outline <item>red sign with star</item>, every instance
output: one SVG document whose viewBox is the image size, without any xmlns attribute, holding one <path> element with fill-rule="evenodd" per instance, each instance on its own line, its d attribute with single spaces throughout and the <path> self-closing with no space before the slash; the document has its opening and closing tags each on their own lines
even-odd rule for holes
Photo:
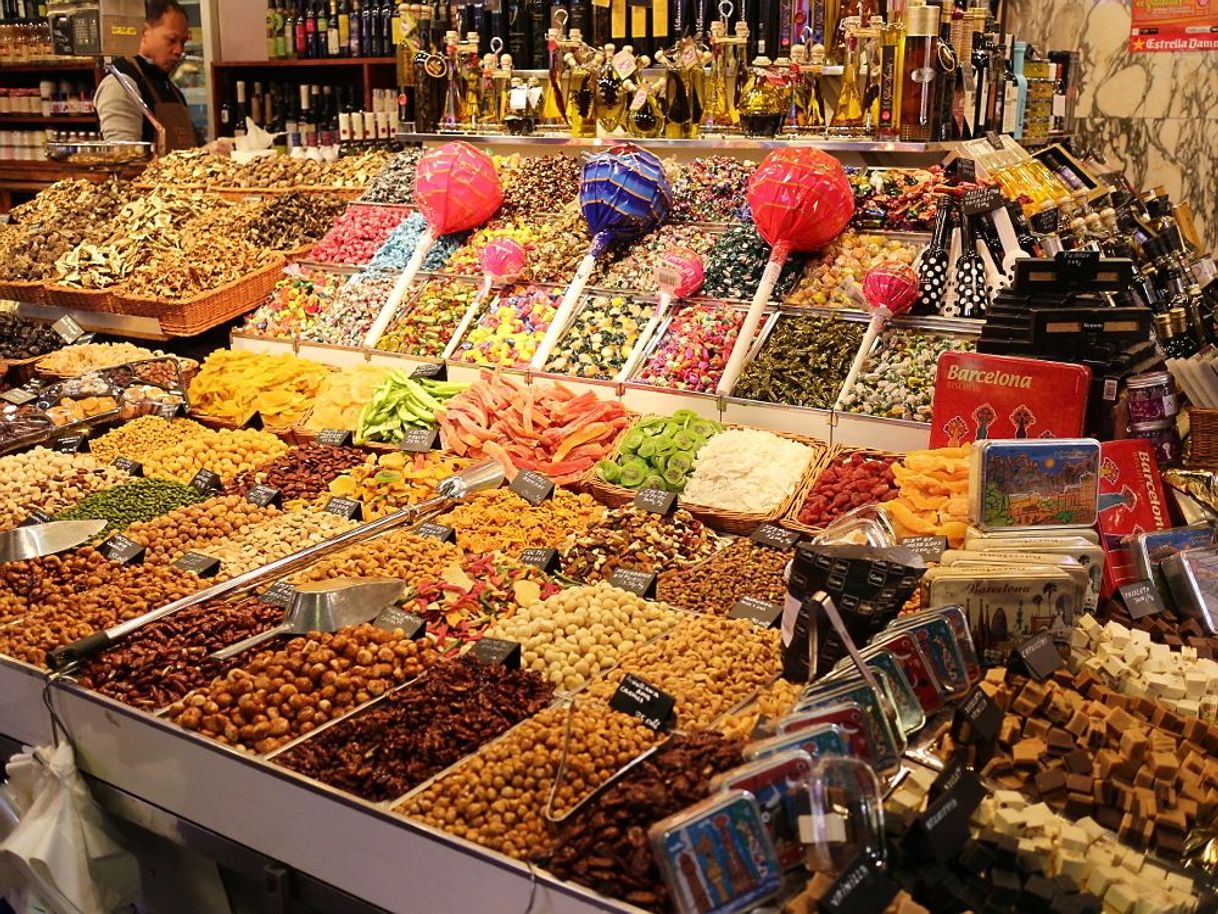
<svg viewBox="0 0 1218 914">
<path fill-rule="evenodd" d="M 1218 51 L 1218 0 L 1133 0 L 1129 50 L 1134 53 L 1161 52 Z"/>
</svg>

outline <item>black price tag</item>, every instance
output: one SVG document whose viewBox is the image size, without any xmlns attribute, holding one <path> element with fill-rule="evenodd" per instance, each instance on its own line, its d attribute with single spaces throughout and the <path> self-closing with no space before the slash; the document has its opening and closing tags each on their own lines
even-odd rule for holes
<svg viewBox="0 0 1218 914">
<path fill-rule="evenodd" d="M 19 526 L 23 527 L 39 525 L 51 522 L 53 518 L 51 515 L 39 509 L 34 509 Z"/>
<path fill-rule="evenodd" d="M 964 784 L 959 784 L 956 789 L 943 792 L 934 800 L 930 802 L 925 812 L 919 816 L 909 834 L 909 840 L 926 857 L 944 863 L 955 860 L 969 837 L 969 819 L 982 798 L 968 795 Z"/>
<path fill-rule="evenodd" d="M 292 603 L 296 594 L 296 588 L 286 581 L 278 581 L 267 589 L 260 598 L 261 602 L 287 609 Z"/>
<path fill-rule="evenodd" d="M 932 802 L 947 793 L 955 792 L 962 800 L 971 813 L 986 795 L 986 789 L 976 774 L 957 759 L 948 764 L 931 785 L 927 797 Z"/>
<path fill-rule="evenodd" d="M 676 493 L 658 489 L 645 489 L 636 494 L 633 501 L 633 508 L 661 515 L 668 515 L 673 511 L 677 498 Z"/>
<path fill-rule="evenodd" d="M 78 342 L 85 334 L 84 330 L 75 319 L 70 316 L 66 315 L 56 321 L 51 325 L 51 329 L 58 334 L 65 344 L 70 345 Z"/>
<path fill-rule="evenodd" d="M 411 453 L 424 453 L 436 449 L 438 445 L 439 429 L 429 429 L 411 428 L 404 434 L 398 445 L 399 450 Z"/>
<path fill-rule="evenodd" d="M 482 638 L 474 644 L 472 651 L 473 656 L 480 661 L 492 665 L 501 665 L 511 669 L 519 669 L 521 665 L 521 645 L 517 642 L 491 638 Z"/>
<path fill-rule="evenodd" d="M 36 399 L 36 394 L 22 388 L 15 388 L 10 390 L 0 393 L 0 398 L 6 402 L 18 406 L 28 404 Z"/>
<path fill-rule="evenodd" d="M 613 573 L 608 582 L 610 585 L 634 594 L 644 599 L 654 599 L 656 595 L 657 576 L 652 573 L 629 569 L 619 568 Z"/>
<path fill-rule="evenodd" d="M 771 628 L 776 626 L 782 617 L 783 609 L 782 605 L 771 603 L 749 596 L 740 599 L 728 613 L 728 618 L 735 619 L 745 619 L 765 628 Z"/>
<path fill-rule="evenodd" d="M 631 674 L 626 674 L 610 701 L 610 706 L 617 711 L 627 714 L 641 721 L 650 728 L 657 731 L 670 727 L 675 709 L 675 697 L 661 690 L 642 679 Z"/>
<path fill-rule="evenodd" d="M 183 409 L 183 404 L 179 402 L 163 402 L 158 406 L 156 414 L 161 418 L 167 420 L 171 420 L 181 416 Z"/>
<path fill-rule="evenodd" d="M 965 157 L 957 157 L 951 164 L 951 169 L 959 181 L 969 183 L 975 183 L 977 179 L 976 166 L 976 160 Z"/>
<path fill-rule="evenodd" d="M 442 542 L 455 543 L 456 537 L 455 529 L 452 527 L 432 522 L 425 522 L 417 527 L 413 532 L 418 536 L 438 539 Z"/>
<path fill-rule="evenodd" d="M 1039 681 L 1047 679 L 1055 672 L 1066 665 L 1057 646 L 1048 631 L 1042 631 L 1024 641 L 1014 651 L 1011 661 L 1020 663 L 1030 676 Z"/>
<path fill-rule="evenodd" d="M 961 203 L 962 210 L 966 216 L 978 215 L 994 211 L 1004 206 L 1004 199 L 1000 189 L 991 187 L 982 187 L 968 190 L 964 193 Z"/>
<path fill-rule="evenodd" d="M 267 507 L 271 506 L 282 507 L 283 498 L 281 490 L 274 487 L 259 484 L 251 487 L 245 497 L 247 501 L 260 507 Z"/>
<path fill-rule="evenodd" d="M 1100 252 L 1088 250 L 1059 251 L 1055 257 L 1058 276 L 1061 280 L 1074 284 L 1085 284 L 1095 282 L 1098 276 L 1100 267 Z"/>
<path fill-rule="evenodd" d="M 350 444 L 352 440 L 352 431 L 341 429 L 324 429 L 318 435 L 316 439 L 317 444 L 323 446 L 341 447 Z"/>
<path fill-rule="evenodd" d="M 201 469 L 191 480 L 190 485 L 202 494 L 209 496 L 223 489 L 222 481 L 220 476 L 214 472 L 206 469 Z"/>
<path fill-rule="evenodd" d="M 173 563 L 175 567 L 187 572 L 192 573 L 201 578 L 209 578 L 214 576 L 218 573 L 221 563 L 218 558 L 195 552 L 189 552 Z"/>
<path fill-rule="evenodd" d="M 72 454 L 85 452 L 89 450 L 88 439 L 86 435 L 82 434 L 75 434 L 56 439 L 53 445 L 53 449 L 60 453 Z"/>
<path fill-rule="evenodd" d="M 373 621 L 373 625 L 387 631 L 402 630 L 408 640 L 418 640 L 426 634 L 426 621 L 415 613 L 408 612 L 397 606 L 389 606 L 382 610 Z"/>
<path fill-rule="evenodd" d="M 329 498 L 323 510 L 327 513 L 354 520 L 359 520 L 362 516 L 362 503 L 354 499 L 338 496 Z"/>
<path fill-rule="evenodd" d="M 138 564 L 143 562 L 146 552 L 145 547 L 123 535 L 119 534 L 111 537 L 99 544 L 98 550 L 106 559 L 121 564 Z"/>
<path fill-rule="evenodd" d="M 511 490 L 522 497 L 530 504 L 536 507 L 552 497 L 554 490 L 554 484 L 550 479 L 539 473 L 529 470 L 525 470 L 518 473 L 512 481 L 510 485 Z"/>
<path fill-rule="evenodd" d="M 1136 620 L 1164 612 L 1165 608 L 1162 598 L 1157 589 L 1151 581 L 1144 580 L 1135 582 L 1119 587 L 1118 591 L 1124 604 L 1132 619 Z"/>
<path fill-rule="evenodd" d="M 264 430 L 264 422 L 260 412 L 255 411 L 245 422 L 242 426 L 243 429 L 260 430 Z"/>
<path fill-rule="evenodd" d="M 956 710 L 953 723 L 952 732 L 957 741 L 969 743 L 990 743 L 998 736 L 1003 720 L 1003 712 L 979 685 L 974 685 Z"/>
<path fill-rule="evenodd" d="M 1002 150 L 1004 145 L 1000 136 L 996 131 L 987 131 L 985 134 L 985 138 L 991 147 L 995 150 Z"/>
<path fill-rule="evenodd" d="M 882 914 L 899 891 L 896 883 L 880 870 L 866 854 L 861 854 L 845 868 L 818 902 L 819 908 L 829 914 Z"/>
<path fill-rule="evenodd" d="M 119 456 L 113 462 L 113 466 L 125 472 L 132 477 L 141 477 L 144 475 L 142 463 L 130 458 Z"/>
<path fill-rule="evenodd" d="M 752 541 L 761 545 L 781 550 L 788 550 L 794 548 L 802 535 L 797 531 L 791 531 L 774 524 L 765 523 L 758 526 L 751 536 Z"/>
<path fill-rule="evenodd" d="M 558 550 L 551 548 L 532 548 L 521 551 L 520 558 L 521 563 L 535 567 L 548 574 L 558 573 L 561 569 L 561 562 Z"/>
<path fill-rule="evenodd" d="M 439 381 L 446 380 L 446 365 L 443 363 L 426 363 L 418 366 L 414 369 L 411 375 L 411 379 L 429 379 Z"/>
<path fill-rule="evenodd" d="M 1041 211 L 1029 217 L 1029 225 L 1034 232 L 1043 235 L 1055 234 L 1058 230 L 1060 222 L 1060 211 L 1056 208 L 1051 207 Z"/>
<path fill-rule="evenodd" d="M 915 536 L 898 539 L 898 545 L 911 550 L 928 562 L 939 562 L 948 546 L 947 536 Z"/>
</svg>

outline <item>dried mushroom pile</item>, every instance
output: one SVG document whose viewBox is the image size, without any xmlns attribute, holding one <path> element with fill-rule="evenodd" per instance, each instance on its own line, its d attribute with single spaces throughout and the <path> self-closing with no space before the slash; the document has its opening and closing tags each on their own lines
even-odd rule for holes
<svg viewBox="0 0 1218 914">
<path fill-rule="evenodd" d="M 304 187 L 363 188 L 382 170 L 392 157 L 392 153 L 373 151 L 331 162 L 323 162 L 279 156 L 261 157 L 241 166 L 230 159 L 200 150 L 186 150 L 172 153 L 149 166 L 140 179 L 145 185 L 278 190 L 288 190 Z"/>
</svg>

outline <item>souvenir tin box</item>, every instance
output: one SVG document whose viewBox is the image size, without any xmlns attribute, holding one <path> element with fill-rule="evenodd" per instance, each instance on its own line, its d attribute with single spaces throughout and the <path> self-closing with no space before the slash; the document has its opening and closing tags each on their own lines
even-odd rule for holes
<svg viewBox="0 0 1218 914">
<path fill-rule="evenodd" d="M 922 728 L 926 719 L 923 707 L 904 667 L 892 652 L 880 646 L 871 646 L 861 652 L 864 661 L 882 683 L 893 699 L 900 728 L 907 738 Z M 829 675 L 827 679 L 845 679 L 853 676 L 855 668 L 852 658 L 844 658 Z"/>
<path fill-rule="evenodd" d="M 1197 549 L 1186 549 L 1164 559 L 1160 567 L 1179 613 L 1197 619 L 1211 635 L 1218 634 L 1218 549 L 1210 547 Z"/>
<path fill-rule="evenodd" d="M 798 750 L 804 752 L 814 759 L 829 755 L 850 756 L 849 741 L 842 727 L 834 724 L 820 724 L 809 728 L 784 733 L 761 740 L 754 741 L 745 747 L 744 756 L 746 761 L 764 758 L 774 754 L 791 750 Z"/>
<path fill-rule="evenodd" d="M 1028 441 L 980 441 L 973 448 L 969 492 L 970 521 L 988 531 L 1033 527 L 1052 528 L 1094 525 L 1098 512 L 1098 477 L 1100 458 L 1099 443 L 1091 438 Z"/>
<path fill-rule="evenodd" d="M 1172 602 L 1172 594 L 1161 572 L 1161 563 L 1168 558 L 1184 550 L 1205 548 L 1215 544 L 1215 528 L 1208 524 L 1197 524 L 1189 526 L 1171 528 L 1160 531 L 1143 533 L 1135 535 L 1133 543 L 1136 576 L 1135 580 L 1151 580 L 1165 601 Z"/>
<path fill-rule="evenodd" d="M 920 645 L 915 633 L 908 631 L 882 632 L 862 654 L 867 662 L 878 651 L 890 652 L 899 665 L 903 677 L 916 697 L 920 708 L 927 714 L 935 712 L 945 703 L 946 695 Z"/>
<path fill-rule="evenodd" d="M 980 680 L 982 673 L 980 662 L 969 627 L 967 614 L 962 606 L 958 605 L 941 606 L 900 617 L 890 626 L 890 630 L 899 630 L 913 626 L 927 620 L 943 620 L 947 624 L 964 665 L 964 693 L 970 685 Z M 942 675 L 935 670 L 941 685 L 946 686 Z M 952 691 L 959 692 L 959 688 L 953 687 Z"/>
<path fill-rule="evenodd" d="M 824 725 L 837 726 L 846 740 L 848 755 L 872 762 L 877 758 L 877 747 L 873 727 L 863 707 L 853 700 L 807 710 L 797 711 L 780 719 L 777 727 L 778 735 L 784 736 L 809 730 Z"/>
<path fill-rule="evenodd" d="M 810 813 L 809 780 L 813 763 L 809 754 L 799 750 L 788 750 L 742 765 L 712 779 L 712 790 L 743 790 L 753 796 L 761 811 L 762 819 L 773 842 L 779 861 L 785 869 L 796 867 L 803 861 L 801 834 L 801 820 L 808 831 L 806 821 Z"/>
<path fill-rule="evenodd" d="M 967 352 L 948 352 L 939 357 L 932 409 L 930 448 L 948 447 L 988 439 L 1078 438 L 1084 432 L 1091 372 L 1084 366 L 1032 359 Z"/>
<path fill-rule="evenodd" d="M 977 569 L 989 565 L 1017 566 L 1024 565 L 1057 567 L 1074 577 L 1085 591 L 1084 609 L 1091 612 L 1097 607 L 1099 581 L 1102 571 L 1103 554 L 1099 547 L 1093 547 L 1099 554 L 1099 564 L 1095 566 L 1094 576 L 1089 568 L 1084 568 L 1076 558 L 1070 555 L 1038 552 L 1025 552 L 950 550 L 944 553 L 940 563 L 945 567 Z"/>
<path fill-rule="evenodd" d="M 985 548 L 981 544 L 989 540 L 1034 539 L 1042 539 L 1047 536 L 1081 538 L 1095 545 L 1100 545 L 1100 535 L 1091 527 L 1081 527 L 1063 528 L 1049 533 L 1040 528 L 1014 529 L 995 532 L 988 532 L 968 525 L 965 535 L 965 549 Z"/>
<path fill-rule="evenodd" d="M 914 634 L 948 699 L 963 697 L 968 691 L 970 684 L 980 678 L 980 667 L 965 615 L 959 607 L 949 605 L 896 619 L 888 628 L 888 632 L 908 631 Z M 976 676 L 969 673 L 975 666 Z"/>
<path fill-rule="evenodd" d="M 795 708 L 795 712 L 806 712 L 817 711 L 823 708 L 854 702 L 863 710 L 865 726 L 870 737 L 874 754 L 872 761 L 877 770 L 886 773 L 895 770 L 905 746 L 904 734 L 899 731 L 894 720 L 889 718 L 888 709 L 895 715 L 894 703 L 891 698 L 877 694 L 864 679 L 824 681 L 806 689 Z"/>
<path fill-rule="evenodd" d="M 1139 580 L 1136 561 L 1132 548 L 1133 539 L 1137 534 L 1167 529 L 1172 523 L 1153 446 L 1141 437 L 1102 442 L 1101 447 L 1099 512 L 1098 524 L 1100 543 L 1106 554 L 1101 594 L 1106 597 L 1125 584 Z"/>
<path fill-rule="evenodd" d="M 766 828 L 756 799 L 741 790 L 728 790 L 715 795 L 652 826 L 648 834 L 656 858 L 679 914 L 732 914 L 749 910 L 776 895 L 781 887 L 783 870 Z"/>
</svg>

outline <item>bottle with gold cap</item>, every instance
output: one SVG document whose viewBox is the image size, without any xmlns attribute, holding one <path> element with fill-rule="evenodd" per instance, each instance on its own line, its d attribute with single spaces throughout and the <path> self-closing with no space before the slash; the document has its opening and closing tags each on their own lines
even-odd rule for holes
<svg viewBox="0 0 1218 914">
<path fill-rule="evenodd" d="M 861 24 L 859 17 L 848 17 L 842 21 L 842 30 L 844 34 L 844 63 L 841 92 L 829 126 L 829 132 L 836 135 L 855 136 L 863 135 L 865 128 L 865 121 L 862 97 L 859 90 L 860 40 L 858 34 Z"/>
<path fill-rule="evenodd" d="M 933 136 L 938 113 L 935 103 L 936 55 L 936 44 L 939 28 L 940 8 L 936 5 L 916 5 L 907 7 L 905 14 L 905 39 L 901 85 L 900 137 L 905 142 L 929 142 Z"/>
</svg>

